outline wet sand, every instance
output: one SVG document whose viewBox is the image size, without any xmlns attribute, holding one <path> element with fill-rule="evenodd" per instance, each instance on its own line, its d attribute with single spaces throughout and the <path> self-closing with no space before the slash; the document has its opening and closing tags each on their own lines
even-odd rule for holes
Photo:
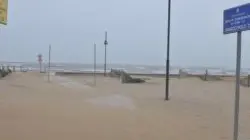
<svg viewBox="0 0 250 140">
<path fill-rule="evenodd" d="M 198 78 L 172 79 L 170 84 L 171 92 L 171 100 L 167 102 L 164 101 L 164 78 L 153 78 L 144 84 L 121 84 L 118 79 L 112 78 L 105 78 L 101 76 L 97 76 L 97 86 L 93 85 L 93 76 L 51 76 L 51 82 L 48 84 L 46 75 L 35 73 L 17 73 L 0 80 L 0 139 L 7 140 L 79 140 L 85 139 L 92 140 L 141 140 L 164 140 L 168 139 L 173 140 L 226 140 L 232 139 L 233 111 L 235 85 L 233 81 L 202 81 Z M 250 138 L 250 88 L 241 87 L 240 129 L 240 139 L 245 140 Z"/>
</svg>

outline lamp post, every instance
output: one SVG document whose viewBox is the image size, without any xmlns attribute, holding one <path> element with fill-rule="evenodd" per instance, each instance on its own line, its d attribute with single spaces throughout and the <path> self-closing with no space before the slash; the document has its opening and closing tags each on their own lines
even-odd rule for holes
<svg viewBox="0 0 250 140">
<path fill-rule="evenodd" d="M 170 29 L 171 25 L 170 27 L 171 21 L 171 0 L 168 0 L 168 18 L 167 33 L 167 50 L 166 54 L 167 52 L 166 67 L 166 74 L 165 81 L 166 79 L 165 85 L 166 83 L 165 88 L 165 100 L 169 100 L 169 76 L 170 72 L 169 74 L 170 68 L 170 59 L 169 61 L 170 57 Z"/>
<path fill-rule="evenodd" d="M 105 47 L 105 52 L 104 65 L 104 76 L 106 76 L 106 72 L 107 62 L 107 47 L 108 43 L 107 38 L 107 31 L 105 31 L 105 39 L 104 43 Z"/>
</svg>

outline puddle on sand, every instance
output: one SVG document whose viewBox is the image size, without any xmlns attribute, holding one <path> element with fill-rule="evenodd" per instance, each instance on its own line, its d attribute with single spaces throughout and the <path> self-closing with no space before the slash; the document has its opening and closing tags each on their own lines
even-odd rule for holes
<svg viewBox="0 0 250 140">
<path fill-rule="evenodd" d="M 95 105 L 102 106 L 118 108 L 122 108 L 130 110 L 134 110 L 136 108 L 134 104 L 133 105 L 133 100 L 130 98 L 124 96 L 118 95 L 110 95 L 112 96 L 99 97 L 86 100 L 86 101 Z"/>
</svg>

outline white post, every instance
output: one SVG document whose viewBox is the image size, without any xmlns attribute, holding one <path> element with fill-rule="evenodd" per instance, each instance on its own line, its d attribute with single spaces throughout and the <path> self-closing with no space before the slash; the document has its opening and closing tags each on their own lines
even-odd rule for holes
<svg viewBox="0 0 250 140">
<path fill-rule="evenodd" d="M 96 86 L 96 44 L 94 42 L 94 86 Z"/>
<path fill-rule="evenodd" d="M 48 82 L 50 82 L 50 65 L 51 61 L 50 63 L 51 59 L 51 44 L 49 47 L 49 55 L 48 68 Z"/>
</svg>

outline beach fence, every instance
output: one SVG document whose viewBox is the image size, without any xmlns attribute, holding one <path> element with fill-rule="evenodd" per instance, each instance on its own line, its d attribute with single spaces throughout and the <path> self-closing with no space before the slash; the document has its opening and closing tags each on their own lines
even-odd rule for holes
<svg viewBox="0 0 250 140">
<path fill-rule="evenodd" d="M 1 65 L 0 69 L 11 70 L 13 72 L 17 71 L 16 70 L 16 66 L 2 65 Z"/>
<path fill-rule="evenodd" d="M 179 69 L 179 79 L 191 77 L 197 77 L 203 81 L 216 81 L 221 80 L 220 75 L 212 74 L 210 73 L 208 69 L 204 69 L 204 70 L 203 74 L 202 72 L 198 73 L 189 73 L 187 70 L 183 69 Z"/>
<path fill-rule="evenodd" d="M 191 76 L 197 76 L 203 81 L 218 81 L 222 80 L 229 81 L 235 81 L 235 75 L 220 74 L 216 74 L 212 73 L 212 75 L 207 68 L 204 72 L 204 74 L 192 75 L 194 74 L 188 74 L 182 71 L 180 73 L 180 77 L 182 77 L 186 75 Z M 240 85 L 244 87 L 250 87 L 250 75 L 246 75 L 242 73 L 241 76 Z"/>
<path fill-rule="evenodd" d="M 208 69 L 206 69 L 203 75 L 199 75 L 199 78 L 203 81 L 217 81 L 222 80 L 221 77 L 221 76 L 213 74 L 210 74 Z"/>
<path fill-rule="evenodd" d="M 250 75 L 248 75 L 248 76 L 241 79 L 240 81 L 240 85 L 244 87 L 250 87 Z"/>
<path fill-rule="evenodd" d="M 179 79 L 184 78 L 189 76 L 189 73 L 183 69 L 179 69 Z"/>
<path fill-rule="evenodd" d="M 25 72 L 33 70 L 33 69 L 27 66 L 23 65 L 20 65 L 16 64 L 18 65 L 13 64 L 9 64 L 3 63 L 1 64 L 0 62 L 0 69 L 7 69 L 12 71 L 10 72 Z"/>
</svg>

